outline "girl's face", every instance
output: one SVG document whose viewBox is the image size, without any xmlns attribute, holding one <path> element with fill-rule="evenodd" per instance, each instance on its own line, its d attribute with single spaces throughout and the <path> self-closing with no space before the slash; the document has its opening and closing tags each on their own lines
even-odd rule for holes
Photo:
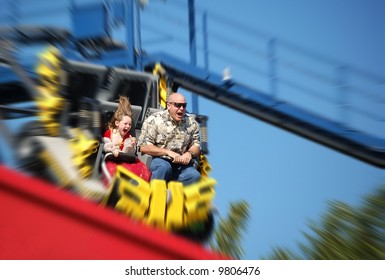
<svg viewBox="0 0 385 280">
<path fill-rule="evenodd" d="M 122 136 L 126 135 L 130 130 L 132 126 L 132 120 L 129 116 L 125 115 L 126 116 L 123 116 L 122 120 L 114 122 L 117 128 L 117 129 Z"/>
</svg>

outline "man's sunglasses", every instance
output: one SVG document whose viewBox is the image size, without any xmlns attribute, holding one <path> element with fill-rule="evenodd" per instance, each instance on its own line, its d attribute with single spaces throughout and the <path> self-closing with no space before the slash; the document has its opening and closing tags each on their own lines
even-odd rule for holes
<svg viewBox="0 0 385 280">
<path fill-rule="evenodd" d="M 179 109 L 181 107 L 186 108 L 187 107 L 187 103 L 180 103 L 172 102 L 168 102 L 169 104 L 173 104 L 175 107 Z"/>
</svg>

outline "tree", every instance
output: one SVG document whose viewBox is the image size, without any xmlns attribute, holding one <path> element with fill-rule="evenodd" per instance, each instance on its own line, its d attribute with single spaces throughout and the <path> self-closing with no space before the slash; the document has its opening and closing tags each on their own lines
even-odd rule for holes
<svg viewBox="0 0 385 280">
<path fill-rule="evenodd" d="M 212 250 L 228 256 L 235 259 L 239 259 L 243 257 L 244 252 L 240 243 L 241 243 L 242 232 L 246 230 L 249 217 L 249 206 L 247 202 L 242 200 L 234 203 L 230 203 L 230 209 L 227 218 L 220 218 L 217 226 L 209 243 Z"/>
<path fill-rule="evenodd" d="M 312 234 L 304 234 L 307 241 L 307 244 L 301 243 L 299 245 L 301 255 L 295 254 L 289 250 L 280 248 L 274 250 L 272 256 L 268 259 L 305 259 L 328 260 L 372 260 L 385 259 L 385 186 L 376 190 L 374 194 L 366 196 L 361 207 L 354 207 L 342 202 L 331 202 L 327 213 L 321 219 L 319 224 L 313 221 L 309 224 Z"/>
</svg>

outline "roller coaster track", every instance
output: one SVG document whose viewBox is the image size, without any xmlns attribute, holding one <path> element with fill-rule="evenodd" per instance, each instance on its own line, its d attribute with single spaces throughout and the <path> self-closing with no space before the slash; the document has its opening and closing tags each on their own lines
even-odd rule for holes
<svg viewBox="0 0 385 280">
<path fill-rule="evenodd" d="M 157 54 L 155 55 L 150 55 L 143 60 L 144 65 L 149 66 L 157 63 L 161 63 L 176 84 L 197 94 L 251 116 L 291 132 L 355 158 L 381 168 L 385 168 L 385 140 L 359 131 L 349 130 L 346 126 L 323 117 L 320 117 L 310 112 L 284 102 L 278 100 L 263 93 L 233 82 L 223 82 L 222 77 L 204 70 L 200 70 L 184 62 L 166 54 Z M 252 96 L 252 98 L 246 98 L 243 96 Z"/>
</svg>

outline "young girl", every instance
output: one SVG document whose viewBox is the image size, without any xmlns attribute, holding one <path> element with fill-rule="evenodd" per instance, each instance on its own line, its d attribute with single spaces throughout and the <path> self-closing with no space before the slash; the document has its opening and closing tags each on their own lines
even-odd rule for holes
<svg viewBox="0 0 385 280">
<path fill-rule="evenodd" d="M 131 137 L 130 132 L 132 125 L 132 116 L 131 105 L 127 97 L 120 95 L 118 108 L 114 114 L 103 136 L 104 148 L 104 152 L 109 153 L 113 153 L 114 157 L 118 157 L 120 152 L 134 154 L 136 147 L 136 137 Z M 113 177 L 116 171 L 117 164 L 121 165 L 141 178 L 147 181 L 150 181 L 151 174 L 147 166 L 137 158 L 132 162 L 112 161 L 106 160 L 106 167 L 111 177 Z"/>
</svg>

